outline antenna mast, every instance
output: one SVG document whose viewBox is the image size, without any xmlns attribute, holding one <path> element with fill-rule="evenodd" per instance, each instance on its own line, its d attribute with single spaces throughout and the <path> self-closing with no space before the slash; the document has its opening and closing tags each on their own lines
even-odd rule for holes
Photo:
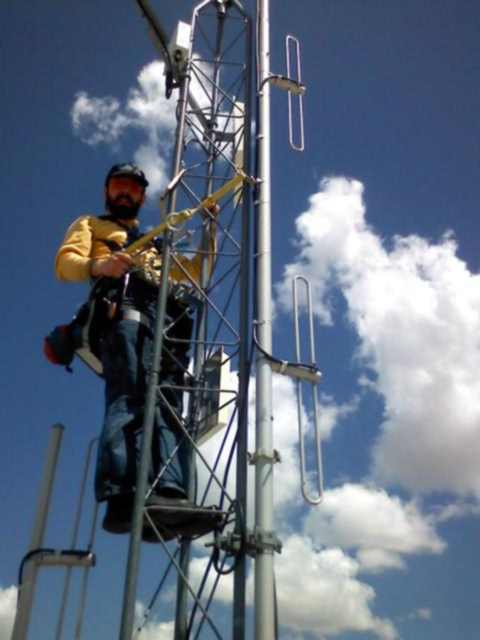
<svg viewBox="0 0 480 640">
<path fill-rule="evenodd" d="M 270 364 L 263 352 L 257 349 L 256 368 L 256 421 L 255 482 L 255 535 L 262 548 L 255 560 L 255 640 L 273 640 L 275 627 L 274 614 L 274 585 L 273 562 L 274 546 L 266 542 L 273 539 L 273 468 L 274 462 L 272 412 L 272 374 Z M 256 205 L 257 219 L 257 281 L 256 304 L 257 313 L 255 331 L 262 350 L 268 353 L 272 352 L 271 259 L 271 169 L 270 146 L 270 83 L 269 0 L 257 0 L 258 110 L 259 131 L 257 135 L 258 165 L 258 196 Z"/>
<path fill-rule="evenodd" d="M 269 0 L 256 0 L 256 47 L 251 20 L 240 0 L 197 0 L 190 24 L 180 22 L 170 41 L 150 7 L 149 0 L 136 0 L 164 61 L 167 98 L 177 89 L 177 122 L 171 180 L 161 199 L 161 228 L 165 227 L 152 364 L 142 427 L 143 436 L 124 588 L 119 640 L 132 640 L 140 635 L 163 587 L 171 587 L 175 572 L 177 592 L 173 634 L 174 640 L 209 637 L 243 640 L 251 635 L 246 630 L 246 585 L 249 557 L 254 557 L 254 640 L 275 640 L 277 632 L 274 574 L 274 553 L 282 549 L 274 525 L 273 484 L 274 464 L 280 460 L 273 446 L 272 369 L 298 380 L 302 491 L 309 504 L 319 504 L 323 490 L 318 423 L 316 423 L 318 495 L 307 491 L 303 439 L 301 382 L 316 385 L 321 377 L 314 363 L 313 318 L 309 302 L 311 364 L 289 363 L 272 356 L 271 171 L 270 84 L 289 92 L 289 145 L 296 151 L 304 149 L 300 45 L 293 36 L 287 36 L 287 77 L 270 72 Z M 190 462 L 189 518 L 169 532 L 169 526 L 155 525 L 147 499 L 172 459 L 164 460 L 155 480 L 150 479 L 151 447 L 159 401 L 179 437 L 177 448 L 185 444 Z M 141 621 L 135 620 L 142 542 L 156 543 L 163 556 L 162 573 Z M 256 368 L 256 440 L 254 454 L 247 454 L 248 412 L 248 385 L 254 345 Z M 256 285 L 253 315 L 251 309 L 251 184 L 255 185 Z M 253 532 L 247 524 L 247 458 L 255 467 L 255 520 Z M 181 313 L 169 315 L 169 267 L 183 274 L 184 286 L 175 290 L 175 303 L 185 307 Z M 234 579 L 230 623 L 215 601 L 216 589 L 225 588 L 219 604 L 224 607 L 230 573 Z M 190 273 L 182 259 L 182 255 L 200 255 L 200 278 Z M 92 566 L 91 543 L 87 554 L 76 551 L 68 566 Z M 256 167 L 251 178 L 251 124 L 256 121 Z M 175 377 L 163 376 L 163 362 L 167 357 L 176 362 Z M 294 287 L 297 358 L 300 354 L 298 316 L 299 308 Z M 256 76 L 257 114 L 252 114 L 252 76 Z M 221 198 L 222 214 L 214 220 L 209 207 Z M 188 248 L 182 240 L 191 235 L 199 241 L 200 250 Z M 299 127 L 293 126 L 293 96 L 298 98 Z M 63 597 L 57 635 L 60 639 L 67 596 Z M 211 450 L 203 445 L 215 435 L 222 435 Z M 296 64 L 296 79 L 290 78 L 290 57 Z M 59 553 L 49 563 L 67 566 Z M 185 403 L 172 400 L 180 391 Z M 185 343 L 192 349 L 192 367 L 188 353 Z M 33 584 L 36 565 L 28 576 Z M 15 638 L 26 640 L 24 629 Z M 190 221 L 187 233 L 180 223 Z M 209 532 L 208 542 L 199 541 Z M 254 49 L 257 65 L 251 63 Z M 233 383 L 230 370 L 237 372 Z M 80 637 L 80 621 L 75 635 Z"/>
</svg>

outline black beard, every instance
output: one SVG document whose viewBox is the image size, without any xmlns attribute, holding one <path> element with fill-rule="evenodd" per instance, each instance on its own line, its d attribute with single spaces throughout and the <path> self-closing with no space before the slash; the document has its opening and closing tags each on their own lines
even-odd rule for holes
<svg viewBox="0 0 480 640">
<path fill-rule="evenodd" d="M 141 204 L 135 205 L 130 199 L 130 204 L 119 204 L 107 198 L 106 204 L 106 208 L 109 212 L 113 218 L 128 220 L 136 218 L 138 214 Z"/>
</svg>

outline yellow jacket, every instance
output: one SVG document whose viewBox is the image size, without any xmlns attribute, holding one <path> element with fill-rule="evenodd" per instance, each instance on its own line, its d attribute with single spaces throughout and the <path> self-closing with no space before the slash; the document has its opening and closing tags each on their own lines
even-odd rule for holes
<svg viewBox="0 0 480 640">
<path fill-rule="evenodd" d="M 120 248 L 124 246 L 127 240 L 127 230 L 110 220 L 104 220 L 91 215 L 84 215 L 75 220 L 68 229 L 62 244 L 57 253 L 55 263 L 55 272 L 59 280 L 73 282 L 79 282 L 89 280 L 92 260 L 109 256 L 113 252 L 110 243 Z M 192 258 L 177 255 L 176 259 L 186 273 L 173 260 L 170 270 L 170 280 L 177 282 L 199 282 L 200 278 L 202 261 L 202 254 L 198 253 Z M 151 247 L 133 258 L 137 267 L 141 269 L 147 265 L 154 263 L 156 269 L 161 263 L 161 257 L 155 248 Z M 216 249 L 215 232 L 211 232 L 208 260 L 210 271 L 213 261 L 213 255 Z M 135 220 L 131 225 L 138 224 Z"/>
</svg>

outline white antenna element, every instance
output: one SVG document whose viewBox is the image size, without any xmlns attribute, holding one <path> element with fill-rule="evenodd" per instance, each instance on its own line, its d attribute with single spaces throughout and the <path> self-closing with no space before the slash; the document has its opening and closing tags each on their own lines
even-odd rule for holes
<svg viewBox="0 0 480 640">
<path fill-rule="evenodd" d="M 300 44 L 298 39 L 291 35 L 287 35 L 286 40 L 286 51 L 287 75 L 291 82 L 300 88 L 296 91 L 290 88 L 288 91 L 288 110 L 289 132 L 289 142 L 292 149 L 303 152 L 305 147 L 304 140 L 303 96 L 305 92 L 305 85 L 302 84 L 301 69 L 301 61 Z M 298 113 L 299 118 L 298 127 L 299 132 L 297 141 L 295 140 L 293 118 L 293 96 L 297 97 Z M 296 79 L 292 79 L 292 69 L 291 56 L 292 52 L 294 56 L 293 61 L 293 66 L 295 66 L 295 71 Z"/>
<path fill-rule="evenodd" d="M 296 151 L 304 151 L 305 146 L 304 141 L 303 97 L 306 91 L 306 86 L 302 83 L 301 74 L 301 67 L 300 44 L 298 39 L 291 35 L 286 35 L 286 57 L 287 75 L 269 73 L 260 83 L 259 89 L 260 95 L 267 83 L 288 93 L 288 119 L 289 143 L 292 149 Z M 294 127 L 294 119 L 293 115 L 294 105 L 293 100 L 294 96 L 297 100 L 298 124 Z M 295 67 L 295 79 L 292 75 L 292 66 Z"/>
<path fill-rule="evenodd" d="M 306 502 L 312 505 L 319 505 L 323 499 L 323 471 L 321 447 L 317 390 L 316 386 L 320 380 L 320 375 L 316 381 L 309 380 L 312 398 L 316 465 L 315 471 L 317 495 L 309 493 L 307 480 L 305 446 L 305 435 L 303 411 L 302 379 L 298 378 L 296 382 L 297 390 L 297 400 L 298 418 L 300 461 L 301 487 L 302 494 Z M 293 278 L 293 301 L 296 353 L 296 358 L 299 363 L 302 359 L 299 321 L 298 282 L 304 282 L 307 300 L 307 312 L 309 329 L 308 336 L 310 343 L 309 365 L 316 370 L 315 355 L 315 346 L 311 290 L 310 281 L 303 276 L 298 275 Z M 303 383 L 307 382 L 304 378 Z"/>
</svg>

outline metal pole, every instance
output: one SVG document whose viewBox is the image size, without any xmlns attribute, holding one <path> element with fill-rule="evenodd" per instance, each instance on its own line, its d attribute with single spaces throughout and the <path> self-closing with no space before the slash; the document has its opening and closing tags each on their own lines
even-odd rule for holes
<svg viewBox="0 0 480 640">
<path fill-rule="evenodd" d="M 248 440 L 248 378 L 250 374 L 249 359 L 249 346 L 248 339 L 251 327 L 250 298 L 250 186 L 244 183 L 243 194 L 241 260 L 241 279 L 242 285 L 240 308 L 240 343 L 239 366 L 239 396 L 237 452 L 236 487 L 236 497 L 242 513 L 242 521 L 237 524 L 236 533 L 244 535 L 246 531 L 247 497 L 247 462 Z M 233 640 L 244 640 L 245 634 L 247 556 L 244 547 L 237 561 L 234 577 L 233 616 Z M 247 26 L 246 49 L 246 73 L 245 110 L 249 117 L 244 130 L 244 140 L 245 158 L 244 171 L 250 176 L 251 128 L 250 124 L 251 108 L 251 74 L 252 70 L 251 59 L 252 52 L 251 29 L 251 19 L 245 15 Z"/>
<path fill-rule="evenodd" d="M 151 446 L 154 423 L 154 414 L 156 405 L 163 343 L 163 333 L 168 292 L 168 276 L 170 265 L 170 247 L 172 240 L 172 232 L 166 235 L 163 249 L 161 281 L 157 306 L 157 313 L 153 351 L 153 363 L 147 391 L 140 460 L 137 475 L 137 482 L 127 565 L 120 635 L 120 640 L 131 640 L 134 628 L 134 616 L 140 557 L 141 536 L 143 523 L 143 516 L 151 455 Z M 180 168 L 184 131 L 184 114 L 186 107 L 185 97 L 188 86 L 185 78 L 180 89 L 179 107 L 182 114 L 179 119 L 176 136 L 176 143 L 172 175 L 177 175 Z M 174 190 L 169 196 L 168 209 L 170 213 L 175 205 L 176 194 Z"/>
<path fill-rule="evenodd" d="M 83 507 L 86 485 L 90 468 L 91 459 L 94 445 L 99 438 L 95 438 L 89 442 L 83 475 L 80 487 L 80 492 L 70 545 L 70 549 L 75 549 L 77 544 L 79 530 Z M 63 633 L 64 622 L 69 593 L 71 578 L 72 567 L 68 567 L 66 570 L 63 593 L 57 625 L 55 640 L 61 640 Z"/>
<path fill-rule="evenodd" d="M 188 598 L 189 592 L 187 582 L 189 574 L 190 554 L 190 540 L 181 540 L 179 566 L 182 570 L 178 572 L 175 615 L 174 640 L 183 640 L 187 638 L 188 628 Z M 204 304 L 198 314 L 195 340 L 196 344 L 194 356 L 194 376 L 198 381 L 204 361 L 204 344 L 206 332 L 206 309 Z M 195 477 L 196 465 L 193 451 L 190 447 L 189 456 L 189 477 L 188 496 L 191 501 L 195 502 Z M 205 254 L 202 262 L 199 285 L 204 288 L 208 279 L 206 259 Z M 189 56 L 189 60 L 191 60 L 196 23 L 198 19 L 198 7 L 193 14 Z M 189 409 L 190 417 L 198 411 L 198 397 L 192 402 L 190 398 Z M 205 230 L 203 230 L 200 249 L 207 252 L 209 244 Z M 188 79 L 188 89 L 184 100 L 189 101 L 189 88 L 190 84 Z M 189 62 L 188 76 L 190 80 L 191 68 Z"/>
<path fill-rule="evenodd" d="M 259 180 L 257 211 L 257 334 L 260 345 L 269 354 L 272 350 L 271 266 L 271 187 L 270 164 L 270 88 L 267 79 L 270 75 L 269 4 L 268 0 L 258 0 L 257 4 L 259 84 L 259 132 L 257 138 L 259 166 L 258 176 Z M 257 350 L 256 365 L 256 420 L 255 527 L 257 539 L 261 540 L 266 535 L 273 534 L 273 474 L 272 377 L 269 362 L 261 352 Z M 275 631 L 274 609 L 273 550 L 270 546 L 257 553 L 255 561 L 255 640 L 273 640 Z"/>
<path fill-rule="evenodd" d="M 50 505 L 53 485 L 64 428 L 62 424 L 55 424 L 52 428 L 44 470 L 43 479 L 39 495 L 29 551 L 33 551 L 42 547 Z M 36 561 L 26 562 L 22 585 L 19 585 L 19 596 L 15 621 L 11 640 L 25 640 L 27 636 L 36 585 L 37 568 Z"/>
<path fill-rule="evenodd" d="M 168 292 L 168 276 L 170 260 L 170 244 L 167 238 L 163 251 L 161 281 L 158 301 L 152 364 L 146 398 L 144 418 L 142 428 L 142 442 L 140 458 L 137 470 L 137 479 L 128 556 L 124 595 L 120 636 L 120 640 L 131 640 L 133 630 L 136 593 L 140 558 L 140 550 L 145 500 L 148 484 L 148 477 L 151 460 L 151 448 L 157 399 L 163 341 L 163 332 Z"/>
</svg>

